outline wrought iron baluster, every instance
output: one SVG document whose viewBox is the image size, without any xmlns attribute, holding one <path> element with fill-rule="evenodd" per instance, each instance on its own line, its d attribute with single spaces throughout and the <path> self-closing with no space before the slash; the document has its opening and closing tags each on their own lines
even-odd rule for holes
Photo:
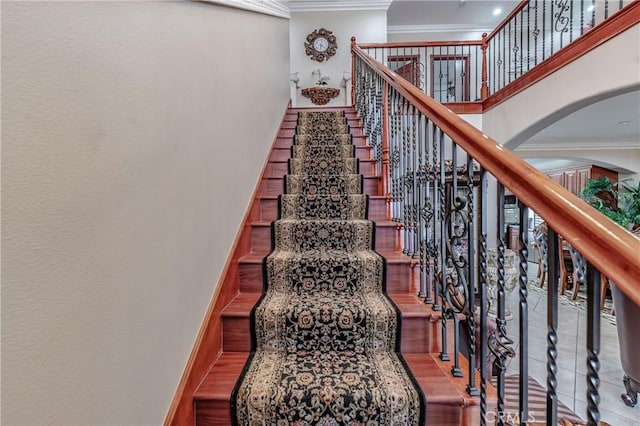
<svg viewBox="0 0 640 426">
<path fill-rule="evenodd" d="M 558 253 L 559 253 L 557 233 L 552 229 L 548 227 L 547 236 L 548 253 L 547 256 L 548 260 L 547 312 L 547 412 L 546 416 L 548 424 L 557 424 L 557 404 L 558 400 L 557 393 L 557 361 L 558 353 L 557 349 L 558 305 L 558 284 L 559 276 Z"/>
<path fill-rule="evenodd" d="M 546 40 L 545 33 L 546 23 L 545 25 L 546 17 L 546 6 L 547 2 L 543 0 L 542 3 L 542 56 L 541 60 L 545 60 L 545 56 Z"/>
<path fill-rule="evenodd" d="M 434 301 L 433 308 L 434 311 L 441 311 L 440 298 L 441 294 L 440 287 L 441 280 L 438 277 L 440 266 L 439 261 L 440 257 L 438 234 L 438 226 L 442 221 L 440 213 L 440 197 L 439 156 L 440 137 L 441 133 L 435 124 L 432 124 L 432 161 L 430 176 L 433 185 L 433 189 L 430 194 L 433 205 L 433 220 L 432 225 L 433 233 L 433 237 L 430 248 L 431 252 L 431 257 L 433 284 L 434 285 L 433 296 Z"/>
<path fill-rule="evenodd" d="M 518 200 L 519 214 L 520 243 L 519 258 L 519 348 L 519 416 L 521 426 L 525 426 L 528 418 L 528 312 L 528 303 L 527 299 L 528 295 L 527 287 L 528 281 L 528 224 L 529 212 L 528 207 Z"/>
<path fill-rule="evenodd" d="M 587 424 L 590 426 L 595 426 L 599 424 L 600 419 L 599 406 L 600 398 L 598 389 L 600 383 L 598 374 L 600 367 L 599 355 L 600 349 L 600 324 L 601 302 L 600 294 L 601 292 L 601 272 L 595 268 L 591 268 L 593 272 L 591 275 L 591 283 L 587 286 L 587 394 Z"/>
<path fill-rule="evenodd" d="M 475 229 L 476 215 L 474 211 L 474 189 L 475 175 L 473 158 L 467 153 L 466 169 L 467 173 L 465 190 L 466 194 L 467 228 L 466 234 L 467 238 L 467 257 L 468 261 L 467 270 L 468 283 L 467 292 L 467 301 L 466 312 L 468 328 L 469 342 L 469 357 L 468 382 L 466 390 L 470 396 L 478 396 L 479 392 L 476 385 L 476 341 L 475 296 L 478 289 L 475 271 L 476 266 L 475 233 Z"/>
<path fill-rule="evenodd" d="M 412 199 L 411 206 L 412 228 L 412 251 L 411 255 L 416 260 L 419 256 L 419 243 L 420 239 L 418 231 L 419 230 L 418 226 L 419 222 L 418 215 L 418 207 L 419 203 L 418 196 L 418 153 L 417 149 L 419 145 L 418 139 L 419 137 L 419 113 L 416 108 L 412 105 L 412 145 L 411 149 L 412 157 Z"/>
<path fill-rule="evenodd" d="M 416 198 L 417 202 L 416 208 L 417 224 L 417 236 L 419 267 L 419 289 L 418 296 L 422 299 L 427 298 L 425 268 L 426 246 L 426 228 L 425 224 L 426 218 L 424 214 L 425 199 L 426 169 L 424 161 L 424 152 L 426 128 L 428 120 L 422 113 L 419 113 L 418 124 L 417 157 L 417 168 L 416 190 L 417 194 Z"/>
<path fill-rule="evenodd" d="M 505 396 L 506 390 L 505 385 L 506 361 L 508 357 L 513 357 L 515 354 L 511 346 L 513 342 L 507 335 L 505 315 L 506 308 L 505 297 L 504 266 L 505 238 L 504 197 L 504 186 L 498 182 L 497 185 L 497 247 L 496 251 L 497 259 L 497 303 L 496 330 L 489 341 L 489 346 L 495 358 L 495 365 L 498 371 L 497 376 L 497 412 L 500 413 L 504 412 L 505 406 Z M 501 426 L 504 425 L 504 418 L 497 418 L 497 424 Z"/>
<path fill-rule="evenodd" d="M 454 377 L 463 377 L 459 362 L 459 340 L 460 336 L 459 325 L 459 318 L 457 314 L 464 310 L 464 305 L 457 300 L 460 289 L 465 283 L 465 273 L 462 254 L 457 253 L 462 241 L 459 236 L 458 221 L 460 221 L 461 209 L 461 203 L 458 192 L 458 175 L 457 146 L 452 141 L 450 144 L 452 152 L 451 167 L 451 190 L 449 194 L 449 200 L 447 207 L 449 215 L 446 220 L 448 234 L 446 239 L 447 243 L 447 256 L 451 265 L 451 271 L 444 283 L 444 294 L 448 304 L 442 306 L 446 308 L 447 318 L 453 319 L 453 323 L 454 327 L 453 331 L 454 347 L 453 351 L 454 361 L 450 371 Z M 464 291 L 461 295 L 465 300 Z"/>
<path fill-rule="evenodd" d="M 439 255 L 440 261 L 440 294 L 438 295 L 441 301 L 442 311 L 442 319 L 441 336 L 442 346 L 440 355 L 440 359 L 444 361 L 449 361 L 449 356 L 447 350 L 447 325 L 445 293 L 448 273 L 447 268 L 447 237 L 448 233 L 447 226 L 447 211 L 448 207 L 446 193 L 445 159 L 444 138 L 444 132 L 439 128 L 439 151 L 440 155 L 438 167 L 439 167 L 439 182 L 438 186 L 439 194 L 438 193 L 440 212 L 440 251 Z"/>
<path fill-rule="evenodd" d="M 487 207 L 486 191 L 487 187 L 487 175 L 485 170 L 481 167 L 480 174 L 480 187 L 479 193 L 480 200 L 479 221 L 480 225 L 479 234 L 479 275 L 480 297 L 480 358 L 481 362 L 480 367 L 480 404 L 481 414 L 480 418 L 481 426 L 485 426 L 487 422 L 487 375 L 488 343 L 487 310 L 487 219 L 486 215 Z"/>
</svg>

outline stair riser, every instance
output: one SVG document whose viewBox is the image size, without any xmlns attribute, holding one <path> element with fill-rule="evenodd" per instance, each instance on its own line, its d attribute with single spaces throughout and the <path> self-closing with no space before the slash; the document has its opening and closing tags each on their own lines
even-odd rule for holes
<svg viewBox="0 0 640 426">
<path fill-rule="evenodd" d="M 280 138 L 284 138 L 293 137 L 295 134 L 295 128 L 282 128 L 279 132 L 277 137 Z M 350 128 L 350 133 L 355 136 L 364 136 L 364 130 L 361 128 Z"/>
<path fill-rule="evenodd" d="M 270 226 L 261 225 L 253 225 L 251 231 L 252 251 L 257 252 L 269 252 L 271 249 L 271 230 Z M 396 239 L 397 231 L 395 227 L 389 226 L 376 226 L 376 245 L 375 249 L 378 251 L 394 251 L 396 244 Z"/>
<path fill-rule="evenodd" d="M 274 178 L 281 178 L 288 173 L 288 161 L 282 161 L 280 162 L 269 162 L 265 173 L 265 177 Z"/>
<path fill-rule="evenodd" d="M 457 401 L 435 401 L 428 401 L 427 413 L 426 418 L 425 425 L 452 426 L 479 424 L 479 406 L 465 407 L 461 407 Z M 227 426 L 231 424 L 230 409 L 229 401 L 195 401 L 196 422 L 196 426 Z M 475 419 L 476 421 L 472 423 L 470 419 Z"/>
<path fill-rule="evenodd" d="M 278 203 L 277 199 L 273 198 L 264 198 L 260 200 L 260 220 L 263 221 L 270 222 L 277 219 L 278 209 Z"/>
<path fill-rule="evenodd" d="M 290 144 L 288 147 L 276 148 L 272 151 L 269 161 L 287 161 L 291 157 Z M 356 158 L 363 160 L 367 160 L 371 159 L 371 153 L 370 155 L 371 148 L 367 146 L 356 146 Z"/>
<path fill-rule="evenodd" d="M 240 262 L 238 270 L 239 272 L 239 292 L 256 293 L 262 292 L 263 288 L 263 277 L 262 264 L 258 263 L 244 263 Z"/>
<path fill-rule="evenodd" d="M 256 293 L 262 292 L 263 286 L 263 280 L 262 263 L 239 262 L 239 284 L 240 292 L 252 293 Z M 410 268 L 405 263 L 387 263 L 387 278 L 386 289 L 388 293 L 406 293 L 412 290 L 411 283 L 411 277 Z"/>
<path fill-rule="evenodd" d="M 276 162 L 272 161 L 269 162 L 265 171 L 265 177 L 272 178 L 281 178 L 288 173 L 288 161 L 278 161 Z M 361 160 L 359 166 L 359 172 L 365 177 L 373 177 L 377 175 L 376 167 L 376 163 L 372 161 L 367 161 Z"/>
<path fill-rule="evenodd" d="M 293 136 L 288 137 L 278 137 L 274 145 L 274 148 L 284 148 L 286 149 L 291 147 L 293 143 Z M 353 135 L 353 144 L 357 147 L 367 147 L 367 141 L 366 136 L 362 135 Z"/>
<path fill-rule="evenodd" d="M 284 193 L 284 180 L 281 178 L 271 178 L 267 179 L 262 179 L 259 196 L 276 196 Z M 379 195 L 379 178 L 375 177 L 365 177 L 363 180 L 363 193 L 369 195 Z"/>
<path fill-rule="evenodd" d="M 270 222 L 277 219 L 278 206 L 276 198 L 264 198 L 260 200 L 260 221 L 266 222 Z M 386 220 L 386 200 L 379 198 L 369 198 L 369 220 L 379 221 Z"/>
<path fill-rule="evenodd" d="M 402 318 L 401 345 L 401 349 L 403 353 L 422 353 L 433 352 L 432 348 L 439 351 L 438 337 L 439 329 L 433 326 L 427 317 L 414 318 Z M 248 316 L 244 318 L 232 317 L 223 317 L 223 350 L 226 352 L 247 352 L 251 350 L 250 331 L 250 321 Z"/>
</svg>

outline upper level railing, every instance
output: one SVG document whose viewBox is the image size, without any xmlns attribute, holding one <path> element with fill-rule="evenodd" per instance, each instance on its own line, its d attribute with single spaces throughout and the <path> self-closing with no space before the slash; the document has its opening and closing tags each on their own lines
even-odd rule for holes
<svg viewBox="0 0 640 426">
<path fill-rule="evenodd" d="M 640 240 L 528 164 L 518 156 L 456 115 L 395 72 L 357 46 L 352 40 L 354 105 L 363 123 L 377 159 L 392 220 L 402 229 L 403 252 L 415 259 L 419 267 L 419 295 L 433 310 L 442 312 L 442 331 L 441 360 L 451 360 L 451 374 L 466 377 L 468 394 L 480 396 L 481 424 L 496 421 L 500 426 L 506 423 L 505 384 L 508 357 L 519 356 L 519 403 L 509 416 L 522 424 L 529 419 L 527 376 L 529 344 L 528 257 L 528 211 L 533 210 L 546 221 L 547 229 L 539 242 L 545 246 L 548 273 L 546 323 L 547 393 L 546 425 L 558 424 L 558 363 L 559 321 L 558 294 L 560 263 L 563 240 L 583 261 L 576 277 L 587 289 L 587 335 L 583 358 L 587 368 L 587 424 L 596 425 L 599 419 L 600 292 L 603 272 L 635 306 L 640 306 Z M 520 219 L 519 249 L 511 254 L 506 247 L 504 200 L 505 187 L 518 198 Z M 506 326 L 506 291 L 518 289 L 517 330 Z M 492 356 L 498 400 L 492 416 L 488 415 L 487 387 L 492 378 L 486 359 Z M 468 370 L 462 372 L 461 353 L 468 357 Z M 460 345 L 467 342 L 468 348 L 465 353 Z M 480 370 L 480 380 L 476 380 L 475 369 Z M 453 346 L 446 340 L 453 335 Z"/>
<path fill-rule="evenodd" d="M 523 0 L 499 26 L 481 40 L 429 42 L 405 42 L 362 44 L 361 48 L 370 55 L 438 101 L 448 103 L 481 101 L 496 93 L 613 16 L 625 7 L 637 1 L 629 0 Z"/>
</svg>

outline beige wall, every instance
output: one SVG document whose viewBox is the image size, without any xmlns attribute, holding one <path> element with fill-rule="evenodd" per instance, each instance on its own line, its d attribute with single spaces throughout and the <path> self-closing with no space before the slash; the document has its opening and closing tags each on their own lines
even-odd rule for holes
<svg viewBox="0 0 640 426">
<path fill-rule="evenodd" d="M 2 425 L 158 425 L 162 423 L 259 174 L 289 98 L 289 20 L 196 2 L 4 2 L 2 8 Z"/>
<path fill-rule="evenodd" d="M 345 97 L 345 90 L 340 85 L 344 70 L 350 77 L 351 71 L 351 56 L 350 49 L 351 37 L 355 36 L 358 43 L 386 42 L 386 11 L 382 10 L 359 11 L 309 12 L 291 13 L 290 47 L 291 51 L 291 73 L 299 72 L 300 82 L 300 89 L 314 86 L 317 79 L 312 75 L 312 71 L 319 68 L 322 74 L 330 77 L 328 86 L 341 89 L 340 95 L 331 101 L 327 106 L 338 106 L 345 105 L 345 99 L 350 103 L 350 92 L 351 80 L 347 84 L 347 92 Z M 304 43 L 307 35 L 320 28 L 324 28 L 333 32 L 337 39 L 338 48 L 336 54 L 328 60 L 321 62 L 315 61 L 305 54 Z M 314 106 L 311 101 L 301 95 L 301 90 L 296 91 L 293 82 L 291 96 L 294 105 L 303 107 Z"/>
</svg>

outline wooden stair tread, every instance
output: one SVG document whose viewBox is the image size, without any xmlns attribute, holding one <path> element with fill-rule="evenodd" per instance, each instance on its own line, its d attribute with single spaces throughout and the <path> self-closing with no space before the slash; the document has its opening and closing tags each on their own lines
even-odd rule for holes
<svg viewBox="0 0 640 426">
<path fill-rule="evenodd" d="M 249 352 L 225 352 L 220 356 L 194 393 L 194 400 L 211 400 L 230 401 L 230 396 L 234 386 L 249 356 Z"/>
<path fill-rule="evenodd" d="M 444 403 L 454 405 L 475 405 L 477 400 L 468 396 L 465 389 L 467 381 L 463 378 L 455 378 L 446 370 L 447 366 L 440 361 L 435 354 L 408 353 L 402 355 L 425 395 L 427 402 L 427 410 L 429 410 L 429 403 Z M 199 401 L 211 400 L 224 401 L 230 401 L 231 393 L 249 355 L 249 352 L 223 352 L 194 393 L 194 400 Z"/>
<path fill-rule="evenodd" d="M 262 293 L 248 293 L 240 293 L 223 309 L 222 314 L 225 317 L 248 317 L 251 310 L 260 297 Z"/>
</svg>

